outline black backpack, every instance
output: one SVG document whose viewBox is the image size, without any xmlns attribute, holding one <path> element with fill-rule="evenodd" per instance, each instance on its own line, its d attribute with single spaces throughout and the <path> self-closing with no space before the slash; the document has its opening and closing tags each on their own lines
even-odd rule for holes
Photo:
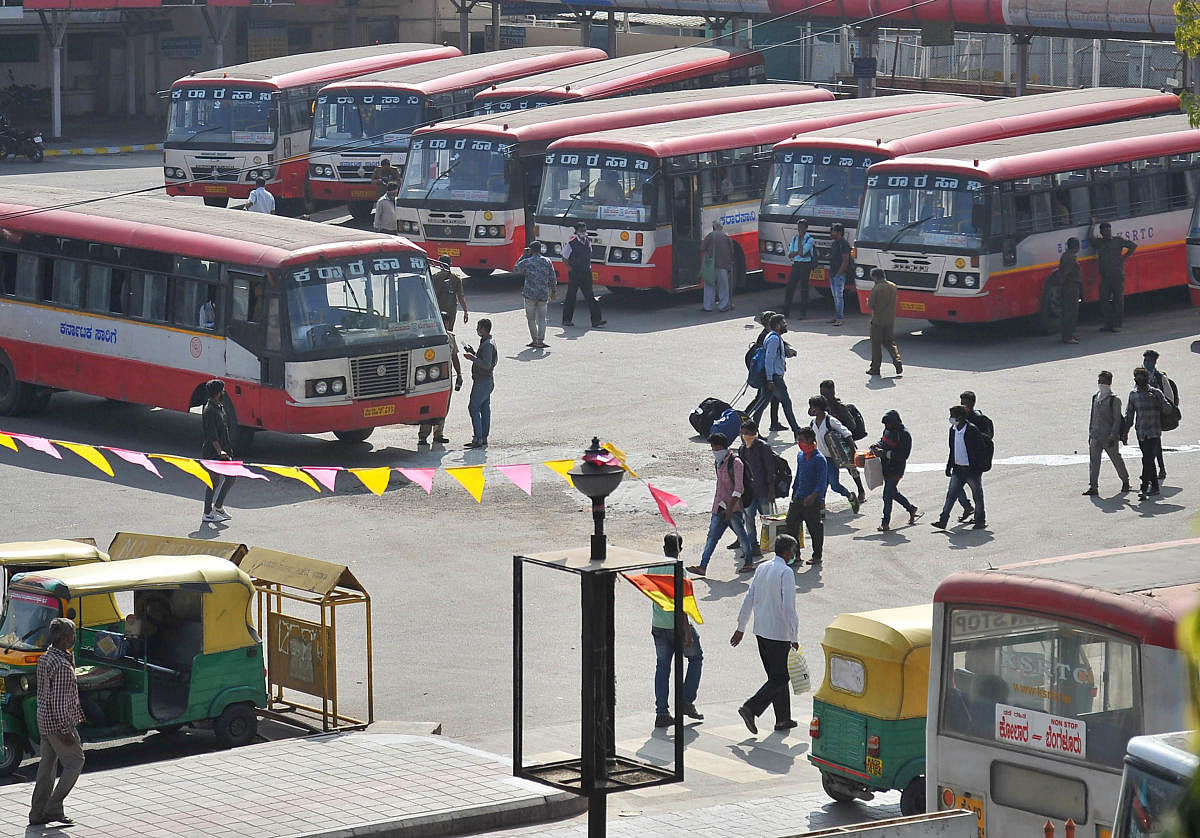
<svg viewBox="0 0 1200 838">
<path fill-rule="evenodd" d="M 994 444 L 993 439 L 980 431 L 980 436 L 983 442 L 983 449 L 984 453 L 983 460 L 980 465 L 980 471 L 985 472 L 990 471 L 993 463 L 994 449 Z"/>
<path fill-rule="evenodd" d="M 853 421 L 848 429 L 851 433 L 854 440 L 861 440 L 867 436 L 867 432 L 862 414 L 854 404 L 847 403 L 844 405 L 847 412 Z"/>
<path fill-rule="evenodd" d="M 740 498 L 743 508 L 752 503 L 755 497 L 753 482 L 748 468 L 743 459 L 743 489 Z M 734 471 L 733 456 L 727 455 L 726 460 L 731 484 L 734 480 Z M 740 454 L 735 455 L 741 460 Z"/>
<path fill-rule="evenodd" d="M 793 477 L 791 468 L 788 460 L 781 456 L 773 453 L 775 468 L 775 484 L 773 488 L 775 498 L 784 498 L 790 496 Z"/>
</svg>

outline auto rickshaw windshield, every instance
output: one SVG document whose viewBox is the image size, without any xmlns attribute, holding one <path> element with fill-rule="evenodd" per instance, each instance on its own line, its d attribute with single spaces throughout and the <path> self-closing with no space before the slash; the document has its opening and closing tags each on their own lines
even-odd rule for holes
<svg viewBox="0 0 1200 838">
<path fill-rule="evenodd" d="M 48 647 L 48 628 L 51 621 L 60 615 L 59 601 L 52 597 L 18 591 L 10 591 L 6 601 L 2 620 L 0 620 L 0 649 L 34 652 L 43 651 Z"/>
</svg>

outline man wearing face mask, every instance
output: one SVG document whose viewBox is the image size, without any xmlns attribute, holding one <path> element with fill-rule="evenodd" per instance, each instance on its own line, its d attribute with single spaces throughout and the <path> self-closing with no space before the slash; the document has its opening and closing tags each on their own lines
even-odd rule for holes
<svg viewBox="0 0 1200 838">
<path fill-rule="evenodd" d="M 746 532 L 742 497 L 744 492 L 747 478 L 742 460 L 729 450 L 730 441 L 724 434 L 716 433 L 709 436 L 716 471 L 716 488 L 711 514 L 708 534 L 699 565 L 687 567 L 688 571 L 699 576 L 704 576 L 709 562 L 721 536 L 731 526 L 742 546 L 745 562 L 739 572 L 750 572 L 754 571 L 753 558 L 754 546 Z"/>
<path fill-rule="evenodd" d="M 813 551 L 812 558 L 806 563 L 817 566 L 822 564 L 824 531 L 823 518 L 826 492 L 829 484 L 829 466 L 827 460 L 817 449 L 816 436 L 812 428 L 800 428 L 796 435 L 796 442 L 800 449 L 792 487 L 792 495 L 785 526 L 787 533 L 799 541 L 801 523 L 807 528 Z"/>
<path fill-rule="evenodd" d="M 965 486 L 969 487 L 974 504 L 974 529 L 986 529 L 982 475 L 987 454 L 982 433 L 975 425 L 968 422 L 969 410 L 960 404 L 950 408 L 949 455 L 945 472 L 950 481 L 941 515 L 931 526 L 945 530 L 953 506 Z"/>
<path fill-rule="evenodd" d="M 1122 442 L 1127 442 L 1129 429 L 1134 429 L 1142 455 L 1142 468 L 1139 501 L 1158 494 L 1160 489 L 1156 458 L 1161 450 L 1161 414 L 1165 398 L 1161 390 L 1150 386 L 1150 376 L 1147 368 L 1139 367 L 1134 370 L 1135 389 L 1129 395 L 1123 422 Z"/>
<path fill-rule="evenodd" d="M 1122 493 L 1131 491 L 1128 472 L 1119 449 L 1119 442 L 1122 435 L 1123 419 L 1120 400 L 1111 390 L 1112 373 L 1104 369 L 1098 376 L 1098 390 L 1092 398 L 1089 427 L 1089 453 L 1090 457 L 1089 484 L 1083 495 L 1097 495 L 1102 453 L 1107 453 L 1122 482 Z"/>
<path fill-rule="evenodd" d="M 815 442 L 819 451 L 828 462 L 829 487 L 847 499 L 854 513 L 858 513 L 860 506 L 859 496 L 851 492 L 840 483 L 838 474 L 839 470 L 838 462 L 831 447 L 831 440 L 826 437 L 831 434 L 843 440 L 852 454 L 854 449 L 853 437 L 849 429 L 828 413 L 828 404 L 824 396 L 816 396 L 809 399 L 808 415 L 813 417 L 810 425 L 815 437 Z"/>
<path fill-rule="evenodd" d="M 1143 354 L 1143 367 L 1149 372 L 1149 383 L 1151 387 L 1159 389 L 1168 400 L 1178 407 L 1178 391 L 1174 384 L 1157 366 L 1159 354 L 1156 350 L 1148 349 Z M 1160 446 L 1157 456 L 1158 476 L 1160 482 L 1166 478 L 1165 464 Z"/>
</svg>

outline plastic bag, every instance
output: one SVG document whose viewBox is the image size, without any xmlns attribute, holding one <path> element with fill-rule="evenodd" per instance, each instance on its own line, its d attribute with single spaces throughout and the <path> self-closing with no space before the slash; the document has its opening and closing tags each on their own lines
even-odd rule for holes
<svg viewBox="0 0 1200 838">
<path fill-rule="evenodd" d="M 715 258 L 711 251 L 706 253 L 701 264 L 700 277 L 704 285 L 713 286 L 716 284 L 716 279 Z"/>
<path fill-rule="evenodd" d="M 801 646 L 801 649 L 789 649 L 787 663 L 789 676 L 794 694 L 800 694 L 810 691 L 810 677 L 807 662 Z"/>
<path fill-rule="evenodd" d="M 883 484 L 882 463 L 878 457 L 873 456 L 869 456 L 865 458 L 863 467 L 865 483 L 868 489 L 874 490 Z"/>
</svg>

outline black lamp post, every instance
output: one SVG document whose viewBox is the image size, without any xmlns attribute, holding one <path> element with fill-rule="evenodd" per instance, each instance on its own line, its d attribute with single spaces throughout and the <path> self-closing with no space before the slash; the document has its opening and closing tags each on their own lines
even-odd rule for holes
<svg viewBox="0 0 1200 838">
<path fill-rule="evenodd" d="M 604 561 L 607 556 L 607 542 L 604 532 L 605 500 L 622 482 L 625 472 L 620 465 L 611 464 L 615 457 L 601 447 L 598 437 L 593 437 L 591 445 L 585 452 L 579 464 L 568 473 L 576 489 L 591 500 L 594 525 L 594 532 L 591 537 L 591 561 Z"/>
</svg>

